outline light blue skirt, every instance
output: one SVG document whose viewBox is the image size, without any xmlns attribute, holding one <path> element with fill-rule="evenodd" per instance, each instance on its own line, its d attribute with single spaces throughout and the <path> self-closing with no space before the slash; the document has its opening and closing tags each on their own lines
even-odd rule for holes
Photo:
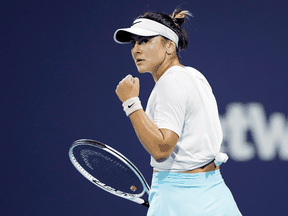
<svg viewBox="0 0 288 216">
<path fill-rule="evenodd" d="M 181 173 L 161 171 L 159 172 L 153 173 L 152 183 L 149 198 L 150 205 L 147 216 L 242 216 L 229 189 L 226 185 L 219 170 L 209 172 L 201 173 Z"/>
</svg>

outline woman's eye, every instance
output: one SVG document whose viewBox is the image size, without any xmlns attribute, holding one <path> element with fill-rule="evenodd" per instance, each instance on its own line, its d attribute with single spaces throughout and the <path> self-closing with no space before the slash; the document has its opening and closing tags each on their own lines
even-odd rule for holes
<svg viewBox="0 0 288 216">
<path fill-rule="evenodd" d="M 140 43 L 141 44 L 145 44 L 150 40 L 146 39 L 142 39 Z"/>
<path fill-rule="evenodd" d="M 131 40 L 130 42 L 132 46 L 132 49 L 134 47 L 137 42 L 139 44 L 137 45 L 145 44 L 149 42 L 149 39 L 145 38 L 141 39 L 136 42 L 136 40 Z"/>
</svg>

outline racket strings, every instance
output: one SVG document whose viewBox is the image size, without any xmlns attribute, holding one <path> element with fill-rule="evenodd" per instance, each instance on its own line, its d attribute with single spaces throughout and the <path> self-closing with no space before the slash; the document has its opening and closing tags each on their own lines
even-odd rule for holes
<svg viewBox="0 0 288 216">
<path fill-rule="evenodd" d="M 89 156 L 95 156 L 97 157 L 93 159 L 92 162 L 94 165 L 95 167 L 96 163 L 98 167 L 99 166 L 98 161 L 99 157 L 101 157 L 107 161 L 107 162 L 112 163 L 119 168 L 126 170 L 128 169 L 126 168 L 128 167 L 124 166 L 117 161 L 113 160 L 109 157 L 105 156 L 98 152 L 85 149 L 84 149 L 80 151 L 80 154 L 82 158 L 86 165 L 87 166 L 92 170 L 94 169 L 91 163 L 90 164 Z"/>
<path fill-rule="evenodd" d="M 79 146 L 74 149 L 74 155 L 82 167 L 98 180 L 105 185 L 120 191 L 127 193 L 136 195 L 142 193 L 144 189 L 139 179 L 136 175 L 125 163 L 115 156 L 108 152 L 102 149 L 96 148 L 92 146 Z"/>
</svg>

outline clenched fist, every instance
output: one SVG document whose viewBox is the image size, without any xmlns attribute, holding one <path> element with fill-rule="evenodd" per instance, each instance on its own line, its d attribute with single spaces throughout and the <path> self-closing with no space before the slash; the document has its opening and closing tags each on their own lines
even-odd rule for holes
<svg viewBox="0 0 288 216">
<path fill-rule="evenodd" d="M 122 103 L 129 99 L 133 97 L 138 97 L 139 95 L 139 80 L 137 77 L 133 78 L 132 75 L 129 74 L 123 79 L 119 82 L 115 91 Z"/>
</svg>

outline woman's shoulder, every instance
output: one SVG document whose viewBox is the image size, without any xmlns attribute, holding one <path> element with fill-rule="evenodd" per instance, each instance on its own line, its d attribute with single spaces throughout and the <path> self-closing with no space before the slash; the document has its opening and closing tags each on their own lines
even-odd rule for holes
<svg viewBox="0 0 288 216">
<path fill-rule="evenodd" d="M 166 81 L 172 79 L 180 81 L 188 86 L 189 86 L 192 84 L 197 84 L 195 83 L 204 84 L 210 86 L 209 83 L 205 77 L 201 72 L 196 69 L 192 67 L 186 66 L 183 67 L 179 66 L 174 66 L 170 68 L 169 69 L 165 75 L 163 80 L 165 79 Z"/>
<path fill-rule="evenodd" d="M 165 76 L 165 79 L 173 77 L 175 79 L 186 81 L 188 81 L 192 78 L 197 77 L 202 77 L 203 75 L 196 69 L 192 67 L 186 66 L 174 66 L 170 68 L 169 68 L 163 77 L 164 78 Z"/>
<path fill-rule="evenodd" d="M 193 83 L 192 78 L 193 80 L 193 73 L 192 75 L 190 70 L 186 67 L 177 66 L 173 66 L 166 71 L 158 81 L 156 84 L 157 87 L 165 89 L 173 87 L 174 90 L 177 89 L 181 88 L 183 86 L 188 87 L 194 84 Z"/>
</svg>

